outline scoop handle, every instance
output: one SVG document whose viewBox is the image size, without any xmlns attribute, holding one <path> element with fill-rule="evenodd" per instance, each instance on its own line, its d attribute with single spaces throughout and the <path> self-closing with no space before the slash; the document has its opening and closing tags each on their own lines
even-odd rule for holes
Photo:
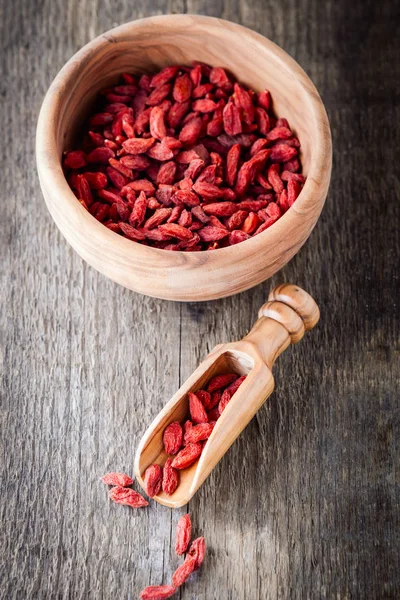
<svg viewBox="0 0 400 600">
<path fill-rule="evenodd" d="M 277 357 L 287 348 L 290 343 L 295 344 L 301 340 L 305 332 L 313 328 L 319 320 L 320 312 L 315 300 L 305 291 L 296 285 L 288 284 L 282 284 L 273 289 L 269 295 L 268 300 L 260 309 L 258 314 L 259 318 L 251 330 L 244 339 L 245 342 L 250 342 L 258 351 L 266 365 L 271 368 Z"/>
<path fill-rule="evenodd" d="M 242 354 L 252 357 L 255 365 L 228 404 L 218 420 L 201 456 L 187 499 L 191 497 L 256 413 L 274 389 L 274 380 L 271 369 L 277 357 L 292 343 L 297 343 L 303 336 L 305 331 L 314 327 L 319 319 L 319 309 L 312 297 L 296 285 L 284 284 L 277 287 L 270 293 L 268 301 L 260 308 L 259 318 L 247 336 L 241 340 L 222 347 L 237 353 L 238 363 Z"/>
</svg>

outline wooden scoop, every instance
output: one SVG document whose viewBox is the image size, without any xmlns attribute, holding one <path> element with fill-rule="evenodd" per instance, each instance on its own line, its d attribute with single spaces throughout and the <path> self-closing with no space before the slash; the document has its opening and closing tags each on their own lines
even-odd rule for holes
<svg viewBox="0 0 400 600">
<path fill-rule="evenodd" d="M 181 507 L 189 501 L 206 478 L 274 389 L 274 380 L 271 370 L 276 359 L 290 344 L 294 344 L 301 340 L 305 331 L 313 328 L 319 320 L 319 309 L 312 297 L 296 285 L 284 284 L 275 288 L 270 294 L 268 300 L 259 310 L 259 318 L 249 333 L 241 341 L 217 345 L 165 406 L 146 431 L 139 445 L 135 460 L 135 471 L 138 482 L 144 487 L 142 477 L 147 467 L 154 463 L 163 465 L 167 458 L 163 445 L 163 432 L 167 425 L 174 421 L 184 422 L 188 418 L 189 412 L 188 392 L 206 388 L 208 380 L 216 375 L 229 372 L 234 372 L 247 377 L 226 407 L 216 424 L 210 437 L 207 441 L 200 457 L 192 466 L 179 472 L 180 482 L 175 492 L 169 496 L 162 492 L 153 498 L 161 504 L 174 508 Z"/>
</svg>

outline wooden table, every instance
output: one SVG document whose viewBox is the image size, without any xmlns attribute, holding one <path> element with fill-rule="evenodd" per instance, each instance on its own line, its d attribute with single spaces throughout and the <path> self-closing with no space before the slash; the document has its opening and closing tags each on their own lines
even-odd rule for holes
<svg viewBox="0 0 400 600">
<path fill-rule="evenodd" d="M 298 283 L 316 296 L 323 315 L 319 326 L 277 361 L 275 392 L 189 505 L 196 533 L 206 536 L 209 550 L 205 567 L 176 595 L 183 600 L 346 599 L 400 598 L 399 529 L 400 481 L 399 468 L 399 207 L 398 150 L 400 142 L 398 88 L 400 69 L 397 47 L 399 15 L 394 2 L 238 0 L 234 1 L 154 0 L 147 2 L 2 0 L 1 35 L 3 74 L 0 82 L 2 123 L 2 305 L 3 371 L 1 520 L 2 526 L 1 599 L 136 598 L 144 585 L 167 582 L 179 562 L 173 551 L 175 523 L 185 510 L 171 511 L 155 504 L 138 512 L 111 504 L 99 477 L 110 469 L 131 472 L 137 442 L 151 419 L 215 343 L 240 338 L 250 327 L 271 286 L 283 280 Z M 242 23 L 274 40 L 298 60 L 318 86 L 330 117 L 334 143 L 334 171 L 326 208 L 308 243 L 282 273 L 254 289 L 232 298 L 201 304 L 179 304 L 147 298 L 117 286 L 87 266 L 64 241 L 47 213 L 36 176 L 34 152 L 35 122 L 44 93 L 60 67 L 83 44 L 114 25 L 152 14 L 186 11 L 214 15 Z"/>
</svg>

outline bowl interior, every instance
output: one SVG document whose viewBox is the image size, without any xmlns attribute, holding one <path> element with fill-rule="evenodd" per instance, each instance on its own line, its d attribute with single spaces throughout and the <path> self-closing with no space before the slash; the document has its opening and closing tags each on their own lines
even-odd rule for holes
<svg viewBox="0 0 400 600">
<path fill-rule="evenodd" d="M 308 109 L 308 95 L 296 75 L 282 58 L 280 49 L 271 44 L 277 51 L 273 52 L 256 43 L 253 36 L 238 35 L 237 31 L 218 25 L 218 21 L 206 26 L 199 24 L 189 32 L 182 24 L 182 16 L 175 23 L 171 18 L 167 25 L 150 20 L 146 27 L 125 26 L 117 30 L 118 44 L 112 33 L 102 35 L 80 61 L 76 55 L 76 61 L 65 80 L 65 87 L 60 98 L 57 138 L 58 153 L 60 157 L 63 151 L 71 148 L 84 119 L 94 102 L 98 91 L 116 81 L 123 71 L 139 74 L 146 72 L 154 72 L 170 64 L 189 64 L 196 59 L 214 66 L 222 66 L 228 69 L 242 82 L 257 91 L 268 88 L 272 94 L 274 111 L 277 117 L 286 117 L 301 142 L 301 157 L 304 173 L 308 174 L 313 155 L 312 131 L 315 130 L 314 113 Z"/>
</svg>

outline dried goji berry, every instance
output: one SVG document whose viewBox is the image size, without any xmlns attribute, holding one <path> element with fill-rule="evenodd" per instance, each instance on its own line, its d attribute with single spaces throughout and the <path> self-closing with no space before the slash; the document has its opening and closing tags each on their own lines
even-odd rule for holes
<svg viewBox="0 0 400 600">
<path fill-rule="evenodd" d="M 190 77 L 186 72 L 184 74 L 176 78 L 174 85 L 172 94 L 175 101 L 182 103 L 186 101 L 190 98 L 192 91 L 193 84 Z"/>
<path fill-rule="evenodd" d="M 292 206 L 292 205 L 297 198 L 301 190 L 301 187 L 297 180 L 291 179 L 288 182 L 287 186 L 288 202 L 289 207 Z"/>
<path fill-rule="evenodd" d="M 179 475 L 178 470 L 172 467 L 172 459 L 168 458 L 163 467 L 162 489 L 164 493 L 168 495 L 172 495 L 178 487 L 179 481 Z"/>
<path fill-rule="evenodd" d="M 204 199 L 211 200 L 223 197 L 224 193 L 220 188 L 199 178 L 198 178 L 193 187 L 194 191 L 198 194 Z"/>
<path fill-rule="evenodd" d="M 176 204 L 185 204 L 190 207 L 194 207 L 200 204 L 200 201 L 197 195 L 193 192 L 186 190 L 177 190 L 172 197 L 172 201 Z"/>
<path fill-rule="evenodd" d="M 151 498 L 158 494 L 161 489 L 162 481 L 162 467 L 157 464 L 153 464 L 148 467 L 145 472 L 143 479 L 144 487 L 147 493 Z"/>
<path fill-rule="evenodd" d="M 177 589 L 174 585 L 159 585 L 157 586 L 149 586 L 143 589 L 140 594 L 140 600 L 165 600 L 169 598 L 174 595 Z"/>
<path fill-rule="evenodd" d="M 168 223 L 159 226 L 159 230 L 164 234 L 174 237 L 180 240 L 189 240 L 193 238 L 193 233 L 187 228 L 175 223 Z"/>
<path fill-rule="evenodd" d="M 171 90 L 171 83 L 165 83 L 156 87 L 150 94 L 147 98 L 146 103 L 149 106 L 155 106 L 161 103 L 169 94 Z"/>
<path fill-rule="evenodd" d="M 238 170 L 238 166 L 240 157 L 241 149 L 240 144 L 234 144 L 230 149 L 227 155 L 226 162 L 226 176 L 225 174 L 227 184 L 232 187 L 235 185 L 236 178 Z"/>
<path fill-rule="evenodd" d="M 223 111 L 223 126 L 226 133 L 233 136 L 242 133 L 242 126 L 239 111 L 233 102 L 228 102 Z"/>
<path fill-rule="evenodd" d="M 190 466 L 197 460 L 201 453 L 203 448 L 201 443 L 191 443 L 179 451 L 179 452 L 175 457 L 172 462 L 172 467 L 180 470 L 186 468 Z"/>
<path fill-rule="evenodd" d="M 110 499 L 116 503 L 136 508 L 148 506 L 148 503 L 142 495 L 130 488 L 123 487 L 117 485 L 110 490 Z"/>
<path fill-rule="evenodd" d="M 207 413 L 201 401 L 195 393 L 189 392 L 189 409 L 191 417 L 192 422 L 196 424 L 200 423 L 204 423 L 208 421 Z"/>
<path fill-rule="evenodd" d="M 163 69 L 152 77 L 150 83 L 150 88 L 156 88 L 167 83 L 174 78 L 179 70 L 179 65 L 174 65 L 172 66 L 168 66 Z"/>
<path fill-rule="evenodd" d="M 129 224 L 120 221 L 119 226 L 121 231 L 130 239 L 136 241 L 141 241 L 145 239 L 145 236 L 143 232 L 133 227 Z"/>
<path fill-rule="evenodd" d="M 229 235 L 229 231 L 223 227 L 219 227 L 210 225 L 206 225 L 199 231 L 198 235 L 203 242 L 212 242 L 220 240 Z"/>
<path fill-rule="evenodd" d="M 126 487 L 132 485 L 133 479 L 126 474 L 114 472 L 110 472 L 103 476 L 102 479 L 103 483 L 108 485 Z"/>
<path fill-rule="evenodd" d="M 206 545 L 204 537 L 199 537 L 194 540 L 191 545 L 188 554 L 188 556 L 195 558 L 195 565 L 194 570 L 198 570 L 202 564 L 204 560 L 206 551 Z"/>
<path fill-rule="evenodd" d="M 86 154 L 81 150 L 74 151 L 66 152 L 63 162 L 64 167 L 67 167 L 73 169 L 78 169 L 87 165 Z"/>
<path fill-rule="evenodd" d="M 271 106 L 271 96 L 269 90 L 265 90 L 257 94 L 257 99 L 259 106 L 263 107 L 268 112 Z"/>
<path fill-rule="evenodd" d="M 182 445 L 183 433 L 181 425 L 178 421 L 173 421 L 175 422 L 171 423 L 164 429 L 163 438 L 165 452 L 168 454 L 176 454 L 180 449 Z"/>
<path fill-rule="evenodd" d="M 248 92 L 241 87 L 238 83 L 234 83 L 234 102 L 236 106 L 239 110 L 241 115 L 244 122 L 248 124 L 252 124 L 254 119 L 254 106 L 251 98 Z"/>
<path fill-rule="evenodd" d="M 196 558 L 188 555 L 184 562 L 181 566 L 177 568 L 173 575 L 172 580 L 174 586 L 180 587 L 189 577 L 194 571 L 196 566 Z"/>
<path fill-rule="evenodd" d="M 199 85 L 195 87 L 192 93 L 192 98 L 194 99 L 198 99 L 202 98 L 208 94 L 208 93 L 213 91 L 215 86 L 211 83 L 204 83 L 206 84 Z"/>
<path fill-rule="evenodd" d="M 131 138 L 125 141 L 122 145 L 128 154 L 140 154 L 148 152 L 150 148 L 154 145 L 155 141 L 156 140 L 152 137 L 146 139 L 142 138 Z"/>
<path fill-rule="evenodd" d="M 151 111 L 150 116 L 149 122 L 150 128 L 150 133 L 152 137 L 160 140 L 166 136 L 166 128 L 164 120 L 164 112 L 160 106 L 154 106 Z"/>
<path fill-rule="evenodd" d="M 171 160 L 174 156 L 173 150 L 169 148 L 166 144 L 162 143 L 157 143 L 151 147 L 147 152 L 148 156 L 156 160 L 161 161 L 167 161 Z"/>
<path fill-rule="evenodd" d="M 184 515 L 179 519 L 176 530 L 176 534 L 175 551 L 178 556 L 184 554 L 187 550 L 189 546 L 191 538 L 192 532 L 192 526 L 190 514 L 189 513 Z"/>
<path fill-rule="evenodd" d="M 169 161 L 162 164 L 157 174 L 157 185 L 164 184 L 170 184 L 170 185 L 174 183 L 177 167 L 176 163 L 172 161 Z"/>
<path fill-rule="evenodd" d="M 243 231 L 239 230 L 233 230 L 229 235 L 229 236 L 228 240 L 230 245 L 234 245 L 241 242 L 245 241 L 251 237 L 249 234 Z"/>
<path fill-rule="evenodd" d="M 229 90 L 233 87 L 226 72 L 223 68 L 219 67 L 213 67 L 210 72 L 210 81 L 212 84 L 222 88 L 225 90 Z"/>
<path fill-rule="evenodd" d="M 143 225 L 144 229 L 153 229 L 157 227 L 167 220 L 172 213 L 172 209 L 163 207 L 164 208 L 157 209 L 153 215 L 147 219 Z"/>
<path fill-rule="evenodd" d="M 91 152 L 87 155 L 87 162 L 90 163 L 108 164 L 109 158 L 115 158 L 115 153 L 111 149 L 104 147 L 97 147 Z"/>
<path fill-rule="evenodd" d="M 83 199 L 89 208 L 93 202 L 93 198 L 88 181 L 85 175 L 78 175 L 76 178 L 76 185 L 79 199 Z"/>
<path fill-rule="evenodd" d="M 184 437 L 184 444 L 185 446 L 191 443 L 194 443 L 206 440 L 210 437 L 214 426 L 210 423 L 200 423 L 192 427 L 191 427 Z"/>
<path fill-rule="evenodd" d="M 223 388 L 227 386 L 235 380 L 237 379 L 238 375 L 234 373 L 227 373 L 225 374 L 217 375 L 211 378 L 206 389 L 210 392 Z"/>
<path fill-rule="evenodd" d="M 271 156 L 270 154 L 271 161 L 280 163 L 289 161 L 297 155 L 297 148 L 292 147 L 285 143 L 273 145 L 271 151 Z"/>
<path fill-rule="evenodd" d="M 179 139 L 182 143 L 187 145 L 191 145 L 195 144 L 199 137 L 202 129 L 202 121 L 200 117 L 196 117 L 191 119 L 188 123 L 184 125 L 179 135 Z"/>
</svg>

